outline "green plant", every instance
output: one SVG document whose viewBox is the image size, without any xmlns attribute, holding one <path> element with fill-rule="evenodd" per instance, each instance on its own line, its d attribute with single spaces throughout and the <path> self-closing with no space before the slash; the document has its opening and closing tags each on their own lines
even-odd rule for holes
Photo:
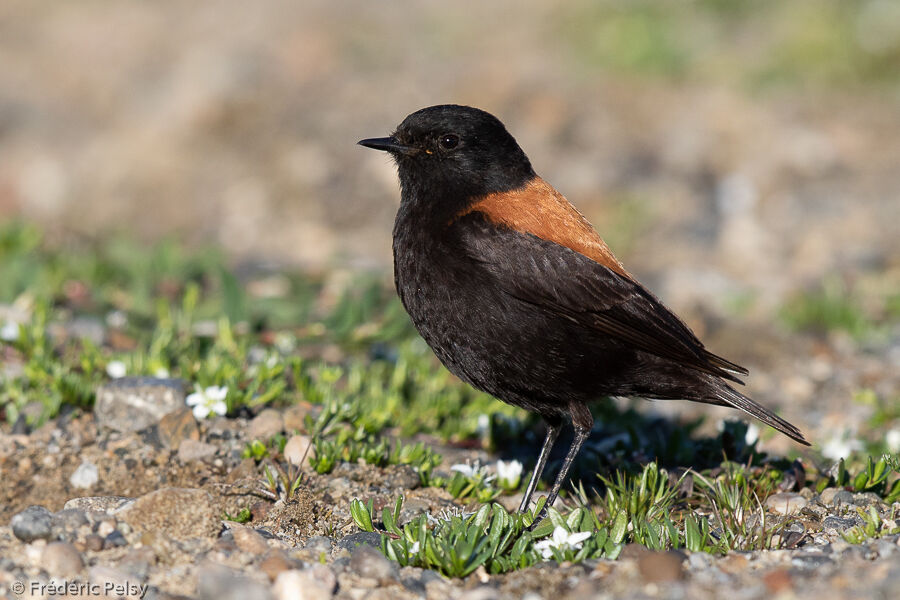
<svg viewBox="0 0 900 600">
<path fill-rule="evenodd" d="M 868 510 L 858 507 L 857 512 L 863 521 L 863 525 L 858 525 L 853 527 L 842 533 L 842 537 L 847 541 L 853 544 L 859 544 L 869 539 L 879 538 L 885 535 L 892 535 L 900 533 L 900 526 L 898 526 L 894 508 L 892 508 L 888 519 L 882 519 L 878 512 L 874 506 L 870 506 Z"/>
<path fill-rule="evenodd" d="M 526 530 L 543 504 L 524 514 L 510 513 L 498 504 L 484 504 L 475 513 L 450 515 L 437 518 L 424 514 L 401 526 L 399 522 L 403 499 L 401 495 L 392 507 L 386 507 L 382 512 L 382 552 L 403 566 L 409 565 L 435 569 L 450 577 L 465 577 L 482 565 L 489 573 L 501 573 L 533 565 L 547 557 L 559 560 L 579 561 L 587 558 L 616 557 L 622 546 L 612 538 L 607 527 L 597 528 L 596 518 L 581 507 L 564 516 L 552 508 L 548 511 L 549 518 L 532 532 Z M 357 526 L 366 531 L 375 531 L 372 513 L 372 501 L 367 505 L 355 499 L 351 504 L 351 513 Z M 555 533 L 556 537 L 543 547 L 550 551 L 544 553 L 538 543 Z M 562 541 L 571 539 L 574 534 L 578 542 L 563 545 Z"/>
<path fill-rule="evenodd" d="M 224 519 L 227 520 L 239 523 L 248 523 L 252 518 L 252 514 L 248 507 L 244 507 L 234 516 L 230 515 L 226 510 L 224 513 Z"/>
</svg>

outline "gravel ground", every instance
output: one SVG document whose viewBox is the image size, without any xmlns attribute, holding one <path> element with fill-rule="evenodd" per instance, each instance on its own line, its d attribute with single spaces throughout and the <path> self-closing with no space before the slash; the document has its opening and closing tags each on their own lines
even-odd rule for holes
<svg viewBox="0 0 900 600">
<path fill-rule="evenodd" d="M 145 408 L 172 387 L 171 381 L 144 380 L 137 388 L 130 380 L 117 380 L 104 388 L 108 412 L 65 415 L 26 435 L 5 431 L 0 437 L 3 525 L 0 529 L 0 587 L 11 597 L 52 597 L 61 581 L 111 590 L 149 598 L 467 598 L 713 598 L 728 590 L 736 598 L 893 598 L 900 575 L 900 536 L 893 535 L 852 546 L 840 534 L 862 522 L 857 509 L 873 507 L 885 519 L 896 518 L 900 503 L 888 508 L 876 495 L 829 488 L 820 494 L 781 492 L 765 501 L 770 519 L 793 518 L 784 536 L 784 550 L 711 555 L 678 551 L 653 552 L 636 545 L 626 546 L 618 560 L 556 565 L 553 561 L 501 576 L 489 576 L 482 569 L 461 580 L 447 579 L 435 572 L 392 564 L 377 551 L 379 535 L 357 531 L 348 510 L 352 498 L 373 499 L 376 510 L 405 494 L 404 521 L 426 510 L 433 514 L 455 505 L 452 497 L 440 488 L 419 488 L 418 475 L 409 467 L 341 464 L 327 476 L 307 471 L 298 492 L 291 499 L 272 501 L 263 493 L 261 466 L 240 454 L 248 441 L 285 431 L 296 437 L 289 447 L 303 446 L 302 418 L 315 407 L 300 405 L 284 410 L 266 409 L 250 420 L 218 418 L 197 422 L 188 408 L 178 408 L 136 431 L 146 420 Z M 252 526 L 222 519 L 225 513 L 236 514 L 242 507 L 251 507 Z M 455 449 L 453 461 L 485 457 L 482 451 Z M 502 497 L 504 505 L 515 506 L 517 496 Z"/>
</svg>

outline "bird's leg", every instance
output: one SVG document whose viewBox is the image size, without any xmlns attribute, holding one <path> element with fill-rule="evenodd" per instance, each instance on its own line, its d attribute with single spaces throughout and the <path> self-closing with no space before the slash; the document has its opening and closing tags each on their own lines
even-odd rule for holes
<svg viewBox="0 0 900 600">
<path fill-rule="evenodd" d="M 543 509 L 535 518 L 529 529 L 533 529 L 545 515 L 549 507 L 553 505 L 573 463 L 583 444 L 590 434 L 593 424 L 593 419 L 587 406 L 581 403 L 571 405 L 572 420 L 575 432 L 574 438 L 560 471 L 555 480 Z"/>
<path fill-rule="evenodd" d="M 561 422 L 557 419 L 552 420 L 544 418 L 548 426 L 548 430 L 539 455 L 537 464 L 527 487 L 522 501 L 519 508 L 519 512 L 524 512 L 529 506 L 531 497 L 534 491 L 544 469 L 551 450 L 561 429 Z"/>
</svg>

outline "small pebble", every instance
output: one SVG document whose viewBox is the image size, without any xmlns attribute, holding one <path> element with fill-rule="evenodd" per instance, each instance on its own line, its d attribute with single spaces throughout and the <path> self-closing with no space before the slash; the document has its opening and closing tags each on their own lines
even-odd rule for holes
<svg viewBox="0 0 900 600">
<path fill-rule="evenodd" d="M 52 542 L 44 548 L 41 559 L 42 568 L 52 577 L 68 578 L 77 575 L 84 567 L 83 559 L 77 549 L 71 544 L 64 542 Z"/>
<path fill-rule="evenodd" d="M 92 551 L 99 551 L 103 549 L 104 542 L 104 538 L 99 535 L 95 534 L 91 534 L 85 537 L 85 546 L 87 550 Z"/>
<path fill-rule="evenodd" d="M 123 377 L 109 382 L 99 387 L 97 391 L 94 411 L 99 425 L 116 431 L 127 432 L 139 431 L 156 423 L 167 414 L 185 406 L 185 381 L 178 379 L 160 379 L 148 377 Z"/>
<path fill-rule="evenodd" d="M 484 585 L 464 592 L 459 596 L 459 600 L 498 600 L 500 596 L 498 590 L 493 587 Z"/>
<path fill-rule="evenodd" d="M 323 536 L 311 536 L 304 545 L 304 549 L 316 554 L 323 553 L 327 556 L 330 556 L 333 548 L 333 543 L 330 537 Z"/>
<path fill-rule="evenodd" d="M 284 423 L 280 412 L 274 409 L 265 409 L 249 422 L 247 429 L 247 439 L 254 440 L 266 441 L 283 431 Z"/>
<path fill-rule="evenodd" d="M 96 529 L 97 534 L 104 538 L 114 531 L 116 530 L 116 522 L 114 518 L 105 518 L 97 524 Z"/>
<path fill-rule="evenodd" d="M 52 525 L 53 537 L 60 539 L 72 540 L 70 538 L 76 537 L 81 528 L 87 528 L 89 524 L 88 518 L 84 511 L 77 509 L 64 509 L 52 515 Z"/>
<path fill-rule="evenodd" d="M 262 572 L 266 574 L 273 582 L 281 572 L 294 568 L 294 563 L 285 556 L 282 551 L 272 550 L 259 565 Z"/>
<path fill-rule="evenodd" d="M 667 552 L 650 552 L 642 553 L 637 559 L 638 569 L 644 581 L 652 583 L 659 583 L 676 581 L 684 578 L 684 571 L 682 567 L 684 556 L 677 552 L 671 551 Z"/>
<path fill-rule="evenodd" d="M 201 461 L 214 456 L 217 450 L 217 446 L 200 441 L 190 439 L 182 440 L 178 448 L 178 459 L 183 463 L 187 463 L 193 461 Z"/>
<path fill-rule="evenodd" d="M 272 598 L 269 589 L 256 581 L 229 569 L 218 565 L 213 565 L 201 568 L 197 576 L 197 597 L 206 600 L 244 600 L 248 599 L 265 600 Z"/>
<path fill-rule="evenodd" d="M 288 463 L 295 465 L 302 465 L 305 456 L 308 459 L 313 456 L 314 450 L 311 445 L 311 438 L 304 435 L 293 435 L 286 443 L 283 454 Z"/>
<path fill-rule="evenodd" d="M 67 501 L 64 506 L 64 510 L 73 509 L 78 509 L 84 511 L 91 511 L 104 513 L 113 512 L 126 504 L 132 500 L 132 498 L 121 496 L 89 496 L 83 497 L 73 498 Z"/>
<path fill-rule="evenodd" d="M 88 461 L 83 461 L 72 474 L 69 480 L 73 487 L 78 488 L 89 488 L 94 486 L 99 480 L 99 472 L 96 465 Z"/>
<path fill-rule="evenodd" d="M 278 574 L 273 587 L 273 593 L 276 600 L 329 600 L 333 594 L 322 585 L 308 571 L 288 570 Z"/>
<path fill-rule="evenodd" d="M 769 496 L 766 501 L 766 506 L 773 511 L 785 515 L 798 513 L 808 504 L 808 500 L 799 494 L 788 492 L 781 492 Z"/>
<path fill-rule="evenodd" d="M 249 527 L 236 526 L 231 529 L 236 546 L 243 552 L 255 555 L 260 555 L 266 553 L 269 548 L 264 538 L 256 531 Z"/>
<path fill-rule="evenodd" d="M 52 528 L 52 515 L 47 509 L 41 506 L 30 506 L 23 511 L 13 516 L 10 522 L 13 533 L 17 538 L 25 542 L 29 542 L 40 539 L 50 539 Z"/>
<path fill-rule="evenodd" d="M 216 506 L 210 493 L 202 489 L 180 488 L 161 488 L 138 498 L 131 504 L 117 512 L 117 518 L 128 523 L 138 533 L 161 531 L 175 540 L 186 540 L 199 537 L 216 538 L 221 528 L 221 510 Z"/>
<path fill-rule="evenodd" d="M 301 403 L 288 407 L 283 414 L 283 418 L 285 431 L 290 432 L 304 432 L 306 429 L 305 417 L 309 413 L 311 406 L 307 403 Z"/>
<path fill-rule="evenodd" d="M 157 429 L 159 440 L 165 448 L 175 449 L 179 449 L 181 444 L 188 440 L 195 441 L 199 441 L 200 437 L 200 433 L 198 425 L 191 408 L 185 407 L 176 410 L 167 414 L 161 418 L 158 424 Z"/>
<path fill-rule="evenodd" d="M 104 539 L 103 545 L 104 549 L 107 549 L 126 546 L 128 542 L 122 533 L 117 530 L 112 530 Z"/>
<path fill-rule="evenodd" d="M 832 488 L 834 487 L 823 490 L 819 499 L 821 503 L 827 506 L 837 506 L 841 504 L 849 504 L 853 501 L 853 496 L 851 492 L 838 488 Z"/>
<path fill-rule="evenodd" d="M 381 552 L 367 545 L 362 545 L 352 551 L 350 565 L 351 571 L 362 577 L 370 578 L 382 583 L 389 582 L 395 580 L 397 575 L 395 567 Z"/>
<path fill-rule="evenodd" d="M 345 536 L 338 541 L 338 548 L 353 552 L 362 545 L 366 545 L 374 549 L 380 548 L 381 544 L 381 535 L 376 532 L 358 532 Z"/>
</svg>

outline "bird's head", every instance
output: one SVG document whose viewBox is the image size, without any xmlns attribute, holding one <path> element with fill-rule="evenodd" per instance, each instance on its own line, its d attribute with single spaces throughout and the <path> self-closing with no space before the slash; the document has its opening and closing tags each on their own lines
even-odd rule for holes
<svg viewBox="0 0 900 600">
<path fill-rule="evenodd" d="M 535 176 L 528 158 L 500 121 L 489 113 L 472 107 L 453 105 L 440 105 L 422 109 L 407 116 L 389 137 L 365 139 L 357 143 L 366 147 L 386 151 L 391 154 L 397 163 L 404 201 L 436 203 L 446 204 L 465 203 L 474 198 L 518 188 L 524 185 Z"/>
</svg>

